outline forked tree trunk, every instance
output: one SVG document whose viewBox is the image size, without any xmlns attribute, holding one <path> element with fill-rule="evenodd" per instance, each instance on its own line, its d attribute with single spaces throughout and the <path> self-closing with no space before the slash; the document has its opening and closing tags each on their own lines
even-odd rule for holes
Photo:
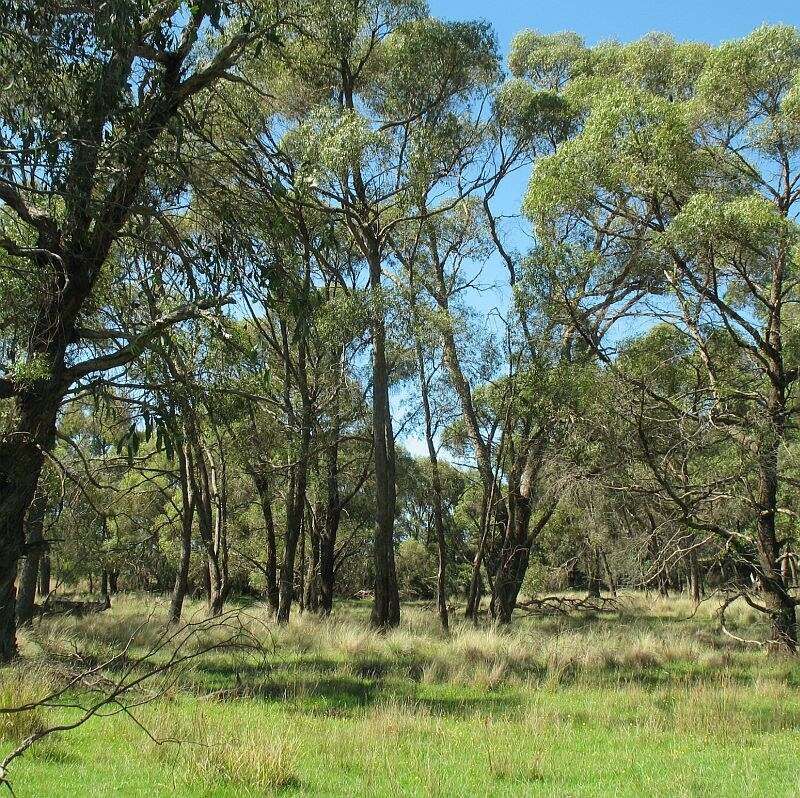
<svg viewBox="0 0 800 798">
<path fill-rule="evenodd" d="M 190 444 L 192 448 L 190 479 L 192 483 L 192 490 L 196 498 L 196 510 L 201 541 L 205 549 L 206 559 L 205 573 L 209 614 L 216 617 L 221 614 L 229 588 L 227 565 L 227 546 L 225 536 L 225 501 L 221 495 L 213 457 L 203 444 L 195 424 L 191 420 L 188 426 Z"/>
<path fill-rule="evenodd" d="M 533 485 L 539 467 L 531 451 L 519 457 L 509 476 L 508 520 L 505 538 L 499 553 L 499 564 L 494 580 L 491 609 L 498 624 L 506 624 L 510 622 L 529 563 L 531 547 L 555 511 L 558 501 L 552 502 L 531 531 L 530 527 Z"/>
</svg>

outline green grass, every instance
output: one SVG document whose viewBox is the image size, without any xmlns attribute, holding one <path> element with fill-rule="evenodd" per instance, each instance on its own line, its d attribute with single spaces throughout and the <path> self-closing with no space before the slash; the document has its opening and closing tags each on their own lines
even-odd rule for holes
<svg viewBox="0 0 800 798">
<path fill-rule="evenodd" d="M 508 634 L 458 623 L 450 639 L 440 636 L 431 609 L 409 607 L 400 630 L 381 636 L 366 629 L 363 605 L 343 605 L 329 622 L 307 617 L 281 630 L 258 619 L 271 651 L 266 669 L 236 654 L 210 654 L 169 697 L 135 711 L 136 717 L 155 738 L 183 741 L 155 743 L 125 715 L 99 718 L 32 751 L 13 766 L 12 779 L 18 796 L 340 796 L 344 795 L 697 796 L 800 796 L 800 669 L 796 659 L 775 659 L 744 648 L 719 633 L 709 606 L 690 619 L 686 602 L 630 598 L 623 614 L 568 619 L 522 618 Z M 142 597 L 124 597 L 108 614 L 72 621 L 49 621 L 31 632 L 25 653 L 42 669 L 62 650 L 112 650 L 146 613 Z M 734 611 L 737 630 L 757 635 L 757 618 L 743 607 Z M 14 683 L 20 671 L 8 669 L 4 683 Z M 17 731 L 3 733 L 9 748 Z M 0 693 L 10 703 L 14 690 Z"/>
</svg>

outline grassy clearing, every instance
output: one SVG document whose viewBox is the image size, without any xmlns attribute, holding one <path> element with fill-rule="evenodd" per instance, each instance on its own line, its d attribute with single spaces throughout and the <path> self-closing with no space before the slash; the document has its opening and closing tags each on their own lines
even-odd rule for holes
<svg viewBox="0 0 800 798">
<path fill-rule="evenodd" d="M 710 605 L 693 615 L 685 601 L 629 597 L 620 615 L 521 619 L 509 633 L 457 623 L 450 638 L 441 636 L 430 608 L 407 607 L 401 628 L 384 636 L 367 629 L 365 605 L 344 605 L 327 621 L 308 616 L 276 629 L 260 607 L 247 607 L 249 625 L 270 647 L 267 668 L 232 653 L 208 655 L 167 697 L 137 711 L 136 716 L 159 742 L 152 740 L 124 715 L 99 719 L 34 751 L 17 765 L 13 779 L 18 796 L 52 796 L 433 795 L 731 795 L 800 796 L 800 664 L 794 659 L 772 659 L 745 649 L 718 632 Z M 47 669 L 70 651 L 99 656 L 126 641 L 153 609 L 156 615 L 137 635 L 140 646 L 155 638 L 162 607 L 143 597 L 124 596 L 109 613 L 88 618 L 49 620 L 31 631 L 26 644 L 28 679 L 12 668 L 3 675 L 0 698 L 7 705 L 52 678 Z M 40 714 L 2 732 L 2 744 L 8 748 L 29 724 L 53 719 Z M 757 619 L 747 607 L 735 609 L 737 629 L 757 635 Z"/>
</svg>

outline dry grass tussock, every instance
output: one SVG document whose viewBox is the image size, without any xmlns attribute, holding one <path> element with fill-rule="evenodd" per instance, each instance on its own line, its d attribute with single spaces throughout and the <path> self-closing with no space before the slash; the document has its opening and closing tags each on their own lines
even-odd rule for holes
<svg viewBox="0 0 800 798">
<path fill-rule="evenodd" d="M 0 670 L 0 709 L 13 709 L 34 704 L 48 696 L 52 691 L 55 683 L 51 672 L 44 665 L 27 663 L 7 666 Z M 41 708 L 37 707 L 30 710 L 0 713 L 0 740 L 6 743 L 17 745 L 30 736 L 39 732 L 46 727 L 45 711 Z"/>
<path fill-rule="evenodd" d="M 225 784 L 236 789 L 237 794 L 259 796 L 275 794 L 300 784 L 297 747 L 294 743 L 278 738 L 260 722 L 255 710 L 233 727 L 212 707 L 203 707 L 193 704 L 189 709 L 179 701 L 151 705 L 141 712 L 141 725 L 152 733 L 148 754 L 173 766 L 189 785 Z M 129 732 L 134 742 L 141 742 L 141 730 L 130 726 Z"/>
</svg>

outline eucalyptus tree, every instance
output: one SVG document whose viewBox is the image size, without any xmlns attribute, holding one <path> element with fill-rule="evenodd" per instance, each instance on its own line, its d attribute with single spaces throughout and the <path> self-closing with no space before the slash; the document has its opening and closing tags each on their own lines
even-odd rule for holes
<svg viewBox="0 0 800 798">
<path fill-rule="evenodd" d="M 229 2 L 131 2 L 120 0 L 95 7 L 41 3 L 5 5 L 0 22 L 0 73 L 4 88 L 0 102 L 2 177 L 0 188 L 3 305 L 14 300 L 16 313 L 3 319 L 3 339 L 10 342 L 0 377 L 0 398 L 13 400 L 16 421 L 0 444 L 0 659 L 14 656 L 14 584 L 17 562 L 24 549 L 23 520 L 34 494 L 46 451 L 52 447 L 57 413 L 64 394 L 76 380 L 129 363 L 143 347 L 169 325 L 217 302 L 198 293 L 187 306 L 162 308 L 157 320 L 125 339 L 84 325 L 100 293 L 111 287 L 117 270 L 116 245 L 123 237 L 147 235 L 144 221 L 182 199 L 181 185 L 158 185 L 179 144 L 181 111 L 189 100 L 235 74 L 237 62 L 255 39 L 278 33 L 283 16 L 279 9 Z M 101 351 L 84 357 L 89 342 Z"/>
<path fill-rule="evenodd" d="M 639 385 L 642 392 L 681 415 L 690 416 L 710 434 L 722 434 L 745 467 L 737 494 L 748 507 L 746 523 L 737 529 L 720 522 L 710 524 L 722 540 L 749 552 L 762 594 L 744 596 L 771 621 L 770 647 L 794 650 L 797 644 L 796 605 L 780 570 L 787 539 L 780 522 L 788 449 L 794 434 L 798 370 L 794 348 L 798 237 L 796 211 L 800 190 L 800 138 L 797 133 L 800 62 L 800 33 L 792 27 L 761 27 L 746 38 L 713 48 L 654 35 L 631 45 L 605 44 L 589 50 L 576 43 L 566 61 L 566 79 L 558 92 L 574 112 L 575 134 L 551 157 L 538 163 L 524 206 L 537 225 L 545 259 L 562 278 L 561 299 L 585 342 L 613 369 L 613 353 L 586 329 L 586 321 L 622 304 L 672 325 L 702 369 L 702 396 L 696 407 L 682 410 L 680 398 Z M 707 525 L 694 516 L 688 494 L 679 484 L 668 491 L 687 526 L 702 529 Z M 533 63 L 547 50 L 548 39 L 530 40 L 529 57 Z"/>
<path fill-rule="evenodd" d="M 279 95 L 286 99 L 280 120 L 269 132 L 273 140 L 286 130 L 277 147 L 289 160 L 284 162 L 283 177 L 293 190 L 324 208 L 347 229 L 366 264 L 371 298 L 373 454 L 375 474 L 375 594 L 372 623 L 379 628 L 398 624 L 400 612 L 394 564 L 393 529 L 396 505 L 394 432 L 389 401 L 389 366 L 386 343 L 387 292 L 382 277 L 392 260 L 391 233 L 401 223 L 417 214 L 419 186 L 436 186 L 445 195 L 461 178 L 458 168 L 463 150 L 474 145 L 474 128 L 460 124 L 497 75 L 497 58 L 492 34 L 486 24 L 441 22 L 430 17 L 424 4 L 415 0 L 360 0 L 356 2 L 319 2 L 313 22 L 285 49 L 285 68 L 277 81 Z"/>
</svg>

